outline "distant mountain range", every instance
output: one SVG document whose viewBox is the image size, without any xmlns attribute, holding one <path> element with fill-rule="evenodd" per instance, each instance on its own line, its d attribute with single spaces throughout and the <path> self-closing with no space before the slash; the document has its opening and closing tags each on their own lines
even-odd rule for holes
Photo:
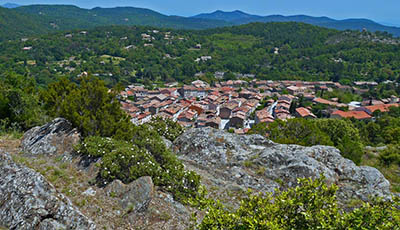
<svg viewBox="0 0 400 230">
<path fill-rule="evenodd" d="M 21 5 L 13 3 L 6 3 L 2 5 L 1 6 L 1 7 L 6 8 L 11 8 L 9 9 L 20 7 L 18 6 L 22 6 Z"/>
<path fill-rule="evenodd" d="M 361 30 L 365 29 L 372 32 L 379 31 L 385 31 L 392 34 L 396 36 L 400 36 L 400 28 L 392 26 L 388 26 L 382 25 L 371 20 L 365 19 L 353 19 L 337 20 L 326 17 L 314 17 L 305 15 L 285 16 L 279 15 L 261 16 L 248 14 L 244 12 L 240 11 L 225 12 L 219 10 L 212 13 L 201 14 L 191 17 L 194 18 L 198 18 L 214 20 L 221 20 L 232 23 L 236 25 L 245 24 L 253 22 L 299 22 L 306 23 L 318 26 L 340 30 Z"/>
<path fill-rule="evenodd" d="M 38 5 L 20 6 L 17 4 L 9 3 L 0 8 L 0 40 L 14 39 L 35 34 L 40 34 L 58 31 L 77 29 L 85 29 L 99 26 L 116 25 L 142 25 L 167 28 L 182 29 L 204 29 L 238 25 L 254 22 L 301 22 L 319 26 L 341 30 L 351 29 L 352 30 L 361 30 L 365 28 L 370 31 L 385 31 L 396 36 L 400 36 L 400 28 L 381 25 L 370 20 L 364 19 L 335 20 L 327 17 L 314 17 L 302 15 L 294 16 L 283 16 L 279 15 L 265 16 L 252 15 L 239 11 L 228 12 L 218 11 L 208 14 L 202 14 L 191 17 L 169 16 L 148 9 L 129 7 L 101 8 L 85 9 L 70 5 Z"/>
<path fill-rule="evenodd" d="M 31 5 L 16 8 L 15 11 L 25 14 L 39 16 L 47 22 L 52 24 L 56 28 L 61 30 L 65 29 L 86 28 L 91 28 L 96 26 L 113 25 L 145 25 L 159 27 L 163 27 L 183 29 L 204 29 L 233 25 L 233 23 L 219 20 L 196 18 L 188 18 L 176 16 L 167 16 L 152 10 L 140 8 L 128 7 L 104 8 L 99 7 L 91 9 L 85 9 L 69 5 Z"/>
<path fill-rule="evenodd" d="M 231 26 L 235 24 L 226 21 L 218 20 L 195 18 L 190 18 L 175 16 L 169 16 L 147 9 L 129 7 L 103 8 L 85 9 L 70 5 L 31 5 L 27 6 L 22 6 L 12 9 L 0 7 L 0 41 L 19 38 L 36 34 L 75 29 L 87 29 L 99 26 L 116 25 L 137 25 L 179 29 L 205 29 L 218 27 Z"/>
</svg>

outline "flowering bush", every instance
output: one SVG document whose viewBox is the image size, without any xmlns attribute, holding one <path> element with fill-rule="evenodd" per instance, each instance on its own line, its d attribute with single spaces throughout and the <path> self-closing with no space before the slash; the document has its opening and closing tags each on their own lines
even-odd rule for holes
<svg viewBox="0 0 400 230">
<path fill-rule="evenodd" d="M 145 132 L 137 132 L 137 137 L 131 142 L 118 140 L 110 138 L 94 137 L 96 136 L 86 138 L 81 144 L 75 148 L 81 154 L 92 157 L 102 157 L 100 168 L 99 176 L 106 181 L 111 181 L 118 179 L 125 183 L 129 183 L 143 176 L 148 176 L 152 177 L 154 184 L 161 187 L 165 191 L 171 192 L 176 200 L 184 201 L 189 198 L 193 198 L 197 196 L 197 192 L 200 184 L 200 176 L 191 171 L 186 171 L 183 165 L 170 150 L 167 149 L 158 135 L 151 136 L 149 131 L 146 136 Z M 141 131 L 147 131 L 142 127 Z"/>
<path fill-rule="evenodd" d="M 110 138 L 106 138 L 95 136 L 89 136 L 80 144 L 75 147 L 77 152 L 83 155 L 85 155 L 91 157 L 103 157 L 106 153 L 110 152 L 118 146 L 125 145 L 127 145 L 127 142 L 124 142 L 120 141 L 120 142 L 113 140 Z"/>
<path fill-rule="evenodd" d="M 159 117 L 154 117 L 149 124 L 150 125 L 156 130 L 159 135 L 163 136 L 171 141 L 173 141 L 184 132 L 184 128 L 182 126 L 175 122 L 170 119 L 166 119 Z"/>
<path fill-rule="evenodd" d="M 122 147 L 118 147 L 111 152 L 107 154 L 103 157 L 102 162 L 100 173 L 102 178 L 111 181 L 115 179 L 119 179 L 124 182 L 128 183 L 135 180 L 140 177 L 145 176 L 150 176 L 155 179 L 156 182 L 159 177 L 162 170 L 160 166 L 154 159 L 148 151 L 140 149 L 136 146 L 124 146 Z"/>
</svg>

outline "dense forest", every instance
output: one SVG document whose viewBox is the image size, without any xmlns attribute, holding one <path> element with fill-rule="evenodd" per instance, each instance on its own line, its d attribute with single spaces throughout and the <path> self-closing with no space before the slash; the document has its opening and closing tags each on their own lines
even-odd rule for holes
<svg viewBox="0 0 400 230">
<path fill-rule="evenodd" d="M 124 27 L 120 26 L 102 27 L 85 31 L 78 30 L 28 38 L 18 41 L 9 41 L 0 43 L 0 72 L 12 71 L 34 77 L 40 85 L 45 85 L 64 75 L 72 79 L 85 71 L 104 79 L 109 86 L 121 82 L 126 84 L 138 82 L 149 84 L 177 81 L 186 82 L 195 79 L 195 73 L 204 72 L 203 80 L 210 82 L 215 81 L 214 74 L 217 70 L 227 72 L 226 79 L 235 78 L 234 74 L 228 73 L 255 74 L 258 79 L 295 79 L 311 81 L 318 80 L 330 80 L 348 84 L 356 80 L 381 81 L 399 79 L 400 51 L 399 41 L 384 33 L 354 32 L 347 31 L 342 32 L 299 23 L 255 23 L 241 26 L 197 31 L 156 29 L 148 27 Z M 198 59 L 206 56 L 205 60 Z"/>
<path fill-rule="evenodd" d="M 304 15 L 295 15 L 291 16 L 275 15 L 263 16 L 247 14 L 247 13 L 238 10 L 231 12 L 226 12 L 219 10 L 212 13 L 208 13 L 200 14 L 193 17 L 207 19 L 220 20 L 233 23 L 236 25 L 240 25 L 255 22 L 300 22 L 318 26 L 328 28 L 340 30 L 366 30 L 374 32 L 379 31 L 385 31 L 392 34 L 396 36 L 400 36 L 400 29 L 396 27 L 386 26 L 382 25 L 370 20 L 366 19 L 351 19 L 337 20 L 327 17 L 316 17 Z"/>
<path fill-rule="evenodd" d="M 234 25 L 231 23 L 219 20 L 195 18 L 190 18 L 175 16 L 168 16 L 148 9 L 129 7 L 103 8 L 97 7 L 93 9 L 85 9 L 70 5 L 30 5 L 9 9 L 0 7 L 0 41 L 19 39 L 25 36 L 38 35 L 60 31 L 75 29 L 86 29 L 100 26 L 115 25 L 134 25 L 159 27 L 181 29 L 204 29 Z"/>
<path fill-rule="evenodd" d="M 353 30 L 358 31 L 367 30 L 373 32 L 378 31 L 387 32 L 396 36 L 400 36 L 400 28 L 382 25 L 367 19 L 353 19 L 337 20 L 326 17 L 315 17 L 303 15 L 288 16 L 276 15 L 265 16 L 251 15 L 240 11 L 228 12 L 218 11 L 208 14 L 202 14 L 191 17 L 169 16 L 149 9 L 129 7 L 102 8 L 98 7 L 91 9 L 80 8 L 73 5 L 36 5 L 20 6 L 6 3 L 3 9 L 0 5 L 0 41 L 18 39 L 31 35 L 37 35 L 60 31 L 76 29 L 87 29 L 102 26 L 119 25 L 142 26 L 150 26 L 166 28 L 185 29 L 203 29 L 246 24 L 256 22 L 268 23 L 269 22 L 300 22 L 322 27 L 340 30 Z"/>
</svg>

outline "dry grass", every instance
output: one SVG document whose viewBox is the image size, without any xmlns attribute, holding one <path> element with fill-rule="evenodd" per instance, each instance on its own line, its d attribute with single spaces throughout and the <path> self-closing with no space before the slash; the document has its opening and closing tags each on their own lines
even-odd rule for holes
<svg viewBox="0 0 400 230">
<path fill-rule="evenodd" d="M 2 135 L 4 136 L 0 136 L 0 150 L 13 154 L 17 153 L 20 151 L 20 147 L 21 141 L 13 135 Z"/>
<path fill-rule="evenodd" d="M 92 219 L 97 225 L 99 229 L 127 230 L 132 229 L 185 229 L 189 226 L 191 210 L 183 213 L 174 206 L 171 202 L 169 196 L 157 190 L 149 206 L 148 210 L 142 213 L 127 213 L 119 204 L 119 198 L 107 195 L 103 188 L 98 187 L 92 183 L 96 177 L 98 170 L 94 164 L 88 168 L 84 168 L 78 167 L 79 158 L 74 159 L 73 162 L 63 162 L 61 157 L 41 156 L 29 157 L 21 153 L 20 144 L 20 140 L 7 136 L 0 137 L 0 151 L 4 151 L 11 154 L 13 160 L 17 163 L 25 165 L 40 173 L 55 187 L 57 191 L 67 196 L 75 206 L 79 208 L 82 213 Z M 96 196 L 90 196 L 82 194 L 89 188 L 96 190 Z"/>
</svg>

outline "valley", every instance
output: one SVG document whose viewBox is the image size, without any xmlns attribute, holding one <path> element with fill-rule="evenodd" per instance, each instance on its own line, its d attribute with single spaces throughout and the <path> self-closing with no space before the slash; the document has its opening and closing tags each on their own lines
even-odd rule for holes
<svg viewBox="0 0 400 230">
<path fill-rule="evenodd" d="M 91 229 L 152 229 L 156 230 L 261 229 L 287 230 L 300 229 L 335 229 L 400 230 L 400 67 L 400 28 L 381 25 L 369 19 L 337 20 L 325 17 L 271 15 L 267 16 L 252 15 L 239 10 L 227 12 L 219 10 L 190 17 L 170 16 L 150 9 L 134 7 L 97 7 L 89 9 L 71 5 L 18 5 L 9 3 L 0 8 L 0 229 Z"/>
</svg>

